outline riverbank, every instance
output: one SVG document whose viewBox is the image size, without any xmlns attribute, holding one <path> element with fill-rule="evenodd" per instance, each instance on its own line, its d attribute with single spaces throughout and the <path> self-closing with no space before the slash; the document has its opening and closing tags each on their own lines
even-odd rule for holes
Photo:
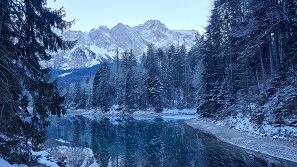
<svg viewBox="0 0 297 167">
<path fill-rule="evenodd" d="M 146 111 L 138 110 L 131 113 L 126 112 L 122 111 L 118 111 L 115 107 L 113 107 L 107 112 L 102 112 L 101 110 L 91 109 L 87 110 L 81 109 L 68 109 L 67 111 L 68 115 L 81 115 L 89 117 L 120 117 L 125 116 L 138 117 L 142 117 L 146 118 L 151 117 L 161 117 L 165 118 L 182 119 L 188 119 L 197 118 L 198 116 L 196 112 L 196 109 L 184 109 L 180 110 L 176 109 L 164 109 L 162 112 L 158 113 L 152 110 L 144 110 Z"/>
<path fill-rule="evenodd" d="M 283 159 L 297 163 L 297 143 L 287 141 L 283 141 L 275 139 L 269 137 L 265 137 L 257 136 L 238 131 L 230 128 L 226 126 L 219 126 L 214 122 L 210 120 L 204 120 L 197 118 L 198 119 L 185 120 L 186 124 L 205 133 L 213 135 L 223 142 L 228 143 L 241 148 L 252 151 L 264 154 Z"/>
</svg>

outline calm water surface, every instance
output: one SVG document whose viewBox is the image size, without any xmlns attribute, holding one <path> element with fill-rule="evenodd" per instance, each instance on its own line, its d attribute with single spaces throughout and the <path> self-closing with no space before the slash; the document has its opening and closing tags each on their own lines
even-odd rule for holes
<svg viewBox="0 0 297 167">
<path fill-rule="evenodd" d="M 45 145 L 55 157 L 68 156 L 68 165 L 75 166 L 91 166 L 95 163 L 102 167 L 111 166 L 148 166 L 157 167 L 161 166 L 168 167 L 222 167 L 226 166 L 231 167 L 277 167 L 297 166 L 296 164 L 271 157 L 246 151 L 221 142 L 211 136 L 198 131 L 184 124 L 182 120 L 155 118 L 149 118 L 143 119 L 139 118 L 125 117 L 99 118 L 93 119 L 82 116 L 66 116 L 68 117 L 54 119 L 51 126 L 48 129 L 48 140 Z"/>
</svg>

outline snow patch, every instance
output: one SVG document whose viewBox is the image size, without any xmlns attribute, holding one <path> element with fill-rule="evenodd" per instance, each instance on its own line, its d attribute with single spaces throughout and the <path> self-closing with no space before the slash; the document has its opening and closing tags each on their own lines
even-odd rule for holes
<svg viewBox="0 0 297 167">
<path fill-rule="evenodd" d="M 71 74 L 73 72 L 67 72 L 69 73 L 65 73 L 58 76 L 59 77 L 64 77 Z"/>
<path fill-rule="evenodd" d="M 1 167 L 27 167 L 27 165 L 21 164 L 15 164 L 11 165 L 8 161 L 4 160 L 1 156 L 0 159 L 0 163 Z"/>
<path fill-rule="evenodd" d="M 162 118 L 167 119 L 177 119 L 184 120 L 196 118 L 198 117 L 195 115 L 175 115 L 173 116 L 162 116 Z"/>
<path fill-rule="evenodd" d="M 121 108 L 117 105 L 113 105 L 108 112 L 103 112 L 102 110 L 98 109 L 90 109 L 86 110 L 80 109 L 70 109 L 67 111 L 68 115 L 83 115 L 88 117 L 107 116 L 112 116 L 114 117 L 126 115 L 128 116 L 137 117 L 141 116 L 148 117 L 164 116 L 168 116 L 163 118 L 170 118 L 169 116 L 173 116 L 171 118 L 180 119 L 188 119 L 195 118 L 198 116 L 196 112 L 196 109 L 185 109 L 181 110 L 175 109 L 164 109 L 163 112 L 157 113 L 153 110 L 139 110 L 132 112 L 134 113 L 129 113 L 123 108 Z"/>
<path fill-rule="evenodd" d="M 109 59 L 109 56 L 105 56 L 108 55 L 113 55 L 114 53 L 107 50 L 108 49 L 101 48 L 93 44 L 89 46 L 90 50 L 97 54 L 97 55 L 101 55 L 104 59 Z"/>
<path fill-rule="evenodd" d="M 55 140 L 61 143 L 68 144 L 69 144 L 71 143 L 62 139 L 57 139 Z"/>
<path fill-rule="evenodd" d="M 69 166 L 79 166 L 84 167 L 89 165 L 87 164 L 91 164 L 92 167 L 99 167 L 99 166 L 96 161 L 96 159 L 93 152 L 90 148 L 70 147 L 64 146 L 56 146 L 58 147 L 53 147 L 48 149 L 48 150 L 55 159 L 60 159 L 64 157 L 64 158 L 66 157 L 68 167 Z"/>
<path fill-rule="evenodd" d="M 41 164 L 42 164 L 48 167 L 59 167 L 59 165 L 58 165 L 54 162 L 50 161 L 48 157 L 49 157 L 49 153 L 46 151 L 42 151 L 36 152 L 32 151 L 32 155 L 39 156 L 38 162 Z"/>
<path fill-rule="evenodd" d="M 56 162 L 51 161 L 49 158 L 49 153 L 46 151 L 37 151 L 39 152 L 32 151 L 32 155 L 35 156 L 39 157 L 38 159 L 38 163 L 47 167 L 59 167 Z M 13 165 L 9 163 L 9 162 L 5 160 L 1 157 L 0 158 L 0 166 L 3 167 L 28 167 L 27 165 L 23 164 L 13 164 Z"/>
</svg>

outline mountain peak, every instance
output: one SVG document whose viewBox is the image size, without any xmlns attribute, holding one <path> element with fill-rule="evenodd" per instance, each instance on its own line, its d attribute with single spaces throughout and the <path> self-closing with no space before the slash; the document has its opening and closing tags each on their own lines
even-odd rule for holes
<svg viewBox="0 0 297 167">
<path fill-rule="evenodd" d="M 100 26 L 99 28 L 93 29 L 89 33 L 84 33 L 80 31 L 70 31 L 61 35 L 69 39 L 74 40 L 78 40 L 78 43 L 73 50 L 63 51 L 53 55 L 53 59 L 48 63 L 47 67 L 52 66 L 56 68 L 79 68 L 88 67 L 99 63 L 106 60 L 110 61 L 114 54 L 114 50 L 118 47 L 121 51 L 133 48 L 136 57 L 139 57 L 147 48 L 147 43 L 154 43 L 156 47 L 162 48 L 167 47 L 171 45 L 176 45 L 181 41 L 185 40 L 188 48 L 194 45 L 195 31 L 187 31 L 171 30 L 166 27 L 161 21 L 157 20 L 150 20 L 135 27 L 131 27 L 122 23 L 118 23 L 117 25 L 110 29 L 105 26 Z"/>
<path fill-rule="evenodd" d="M 103 25 L 99 26 L 99 30 L 106 32 L 109 32 L 111 30 L 106 26 L 101 26 Z"/>
<path fill-rule="evenodd" d="M 93 29 L 90 30 L 89 34 L 95 34 L 93 33 L 97 34 L 101 32 L 104 33 L 110 33 L 110 29 L 106 26 L 104 26 L 100 25 L 99 28 Z"/>
<path fill-rule="evenodd" d="M 145 24 L 156 24 L 159 25 L 157 24 L 164 25 L 161 21 L 157 20 L 149 20 L 144 23 Z"/>
<path fill-rule="evenodd" d="M 162 21 L 156 20 L 149 20 L 143 24 L 141 24 L 137 26 L 136 26 L 133 28 L 140 29 L 148 29 L 158 31 L 165 31 L 169 30 L 166 25 L 161 22 Z"/>
<path fill-rule="evenodd" d="M 127 28 L 131 28 L 129 26 L 122 23 L 118 23 L 117 25 L 112 28 L 116 28 L 121 27 Z"/>
</svg>

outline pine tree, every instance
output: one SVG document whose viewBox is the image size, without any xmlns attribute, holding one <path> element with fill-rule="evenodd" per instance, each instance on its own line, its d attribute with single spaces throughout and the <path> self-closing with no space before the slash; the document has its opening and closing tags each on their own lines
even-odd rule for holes
<svg viewBox="0 0 297 167">
<path fill-rule="evenodd" d="M 73 98 L 74 107 L 77 109 L 85 109 L 87 105 L 88 99 L 88 97 L 86 89 L 87 88 L 83 88 L 80 81 L 77 81 L 74 86 L 74 100 Z"/>
<path fill-rule="evenodd" d="M 47 118 L 49 114 L 55 114 L 59 115 L 64 113 L 62 103 L 64 98 L 60 96 L 56 82 L 49 82 L 50 76 L 50 70 L 41 68 L 38 61 L 45 61 L 51 58 L 48 51 L 53 52 L 59 49 L 69 49 L 76 43 L 72 42 L 65 42 L 51 30 L 55 29 L 62 31 L 68 30 L 72 22 L 66 22 L 61 18 L 66 14 L 62 9 L 53 11 L 52 9 L 45 7 L 46 1 L 36 0 L 38 1 L 28 0 L 21 1 L 5 0 L 0 0 L 0 84 L 0 90 L 2 94 L 0 98 L 1 109 L 0 110 L 0 118 L 1 124 L 0 133 L 10 139 L 1 138 L 1 143 L 0 154 L 11 162 L 16 163 L 29 163 L 32 158 L 31 151 L 24 151 L 32 149 L 37 150 L 39 145 L 45 141 L 46 128 L 49 123 Z M 27 111 L 28 104 L 33 104 L 33 110 Z M 30 102 L 23 103 L 21 108 L 21 99 L 28 99 Z M 29 141 L 32 145 L 28 145 Z"/>
<path fill-rule="evenodd" d="M 80 108 L 81 104 L 82 96 L 82 90 L 81 85 L 79 81 L 78 80 L 75 84 L 74 89 L 74 94 L 75 92 L 74 98 L 74 102 L 75 108 Z"/>
<path fill-rule="evenodd" d="M 186 82 L 186 71 L 186 67 L 187 51 L 185 45 L 186 44 L 183 44 L 180 46 L 175 58 L 174 59 L 174 68 L 172 69 L 176 69 L 173 71 L 174 85 L 175 89 L 176 87 L 176 94 L 177 108 L 181 109 L 184 108 L 186 103 L 185 98 L 185 92 L 188 87 L 187 83 Z"/>
<path fill-rule="evenodd" d="M 82 89 L 81 101 L 80 102 L 78 108 L 83 109 L 85 109 L 87 106 L 88 101 L 88 97 L 86 89 Z"/>
<path fill-rule="evenodd" d="M 135 109 L 136 105 L 137 97 L 138 96 L 136 90 L 137 90 L 136 77 L 134 72 L 134 68 L 136 65 L 136 59 L 134 55 L 132 48 L 128 53 L 128 55 L 127 57 L 123 57 L 123 59 L 125 66 L 126 70 L 125 68 L 125 105 L 128 111 L 132 110 L 130 109 Z"/>
<path fill-rule="evenodd" d="M 160 74 L 158 66 L 158 61 L 153 44 L 149 44 L 148 46 L 146 62 L 145 63 L 145 68 L 146 72 L 144 75 L 144 82 L 143 91 L 145 99 L 147 103 L 148 107 L 152 107 L 157 112 L 161 112 L 163 108 L 163 84 L 159 78 Z"/>
<path fill-rule="evenodd" d="M 120 70 L 120 64 L 119 49 L 117 48 L 115 52 L 115 54 L 113 64 L 113 68 L 112 73 L 115 75 L 112 75 L 113 85 L 115 88 L 116 95 L 115 100 L 115 104 L 120 104 L 118 103 L 122 100 L 120 100 L 120 88 L 119 90 L 120 86 L 119 87 L 120 83 L 120 79 L 121 77 Z"/>
<path fill-rule="evenodd" d="M 199 36 L 201 35 L 197 32 L 196 36 L 195 37 L 195 44 L 190 50 L 188 53 L 188 57 L 186 62 L 186 72 L 187 70 L 186 79 L 187 86 L 186 95 L 187 93 L 186 101 L 187 105 L 189 108 L 196 107 L 202 92 L 201 90 L 202 86 L 202 73 L 204 69 L 202 63 L 204 47 L 204 36 Z"/>
<path fill-rule="evenodd" d="M 164 80 L 164 89 L 165 103 L 166 107 L 170 107 L 168 108 L 174 107 L 174 92 L 173 75 L 173 58 L 176 53 L 176 50 L 174 46 L 172 44 L 167 51 L 166 53 L 166 57 L 167 63 L 165 63 Z"/>
<path fill-rule="evenodd" d="M 286 69 L 292 68 L 297 71 L 297 46 L 296 48 L 297 40 L 297 4 L 295 0 L 286 0 L 288 1 L 283 1 L 281 2 L 285 7 L 282 8 L 282 11 L 285 15 L 284 21 L 282 22 L 284 31 L 283 33 L 284 37 L 283 48 L 284 52 L 284 66 L 288 68 Z"/>
<path fill-rule="evenodd" d="M 206 29 L 206 36 L 202 53 L 203 57 L 203 74 L 202 76 L 203 90 L 202 96 L 198 110 L 205 116 L 215 116 L 216 112 L 225 109 L 234 102 L 236 96 L 239 92 L 248 99 L 255 93 L 255 87 L 258 92 L 267 92 L 263 94 L 273 95 L 278 91 L 277 89 L 287 84 L 288 73 L 292 72 L 296 67 L 296 57 L 294 53 L 296 53 L 296 35 L 297 30 L 296 25 L 296 3 L 292 1 L 265 0 L 260 2 L 255 0 L 216 0 L 210 17 L 209 24 Z M 263 84 L 270 85 L 263 90 Z M 268 99 L 267 95 L 263 95 L 264 99 Z M 249 99 L 246 104 L 250 104 Z"/>
<path fill-rule="evenodd" d="M 108 64 L 107 63 L 103 63 L 103 64 L 99 69 L 95 75 L 93 83 L 92 102 L 92 106 L 95 108 L 99 107 L 102 110 L 106 112 L 107 111 L 108 111 L 112 104 L 112 101 L 115 95 L 114 87 L 110 84 L 110 69 Z"/>
<path fill-rule="evenodd" d="M 198 103 L 200 103 L 198 109 L 205 116 L 214 116 L 215 112 L 219 110 L 223 106 L 220 102 L 221 97 L 220 96 L 220 86 L 224 79 L 225 73 L 225 58 L 223 52 L 224 48 L 226 47 L 226 43 L 224 33 L 224 24 L 223 20 L 221 16 L 221 12 L 222 6 L 220 6 L 222 2 L 221 0 L 215 0 L 214 3 L 214 7 L 212 13 L 210 17 L 209 24 L 206 29 L 206 40 L 204 43 L 204 50 L 202 51 L 203 57 L 203 62 L 204 70 L 202 76 L 203 95 L 202 100 Z"/>
</svg>

